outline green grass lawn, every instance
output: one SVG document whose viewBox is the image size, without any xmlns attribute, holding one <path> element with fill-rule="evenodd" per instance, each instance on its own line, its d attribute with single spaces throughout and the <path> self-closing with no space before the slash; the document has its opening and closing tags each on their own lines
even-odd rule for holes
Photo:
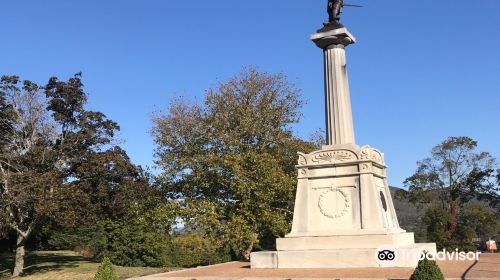
<svg viewBox="0 0 500 280">
<path fill-rule="evenodd" d="M 97 270 L 99 263 L 94 263 L 91 259 L 83 257 L 72 251 L 41 251 L 39 252 L 28 252 L 25 262 L 25 276 L 18 279 L 29 280 L 48 280 L 52 279 L 73 280 L 85 280 L 92 279 Z M 125 279 L 131 277 L 141 276 L 164 272 L 174 269 L 164 268 L 128 267 L 115 266 L 118 273 L 121 279 Z M 0 279 L 9 279 L 13 263 L 13 255 L 0 254 Z"/>
</svg>

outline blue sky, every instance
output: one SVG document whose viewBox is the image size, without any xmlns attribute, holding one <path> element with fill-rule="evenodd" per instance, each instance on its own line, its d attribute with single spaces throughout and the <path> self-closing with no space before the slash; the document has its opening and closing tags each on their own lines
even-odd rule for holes
<svg viewBox="0 0 500 280">
<path fill-rule="evenodd" d="M 102 111 L 121 125 L 120 138 L 124 141 L 123 145 L 135 163 L 147 166 L 153 164 L 153 143 L 148 131 L 151 127 L 150 113 L 164 108 L 175 93 L 200 101 L 206 88 L 239 72 L 243 66 L 255 66 L 264 71 L 285 73 L 302 91 L 308 103 L 303 109 L 304 118 L 294 129 L 299 136 L 306 137 L 324 125 L 322 54 L 308 39 L 326 17 L 326 0 L 254 0 L 250 1 L 230 0 L 199 1 L 173 0 L 92 0 L 78 1 L 56 0 L 0 0 L 0 25 L 2 29 L 0 48 L 0 74 L 14 74 L 43 84 L 53 75 L 64 79 L 82 70 L 91 109 Z M 500 158 L 500 0 L 423 0 L 417 1 L 395 0 L 351 0 L 351 3 L 364 4 L 364 9 L 346 8 L 342 21 L 358 39 L 358 43 L 348 48 L 348 62 L 357 145 L 369 144 L 385 152 L 388 167 L 389 183 L 400 187 L 403 180 L 414 172 L 416 161 L 428 156 L 431 148 L 449 136 L 467 135 L 479 141 L 481 148 Z"/>
</svg>

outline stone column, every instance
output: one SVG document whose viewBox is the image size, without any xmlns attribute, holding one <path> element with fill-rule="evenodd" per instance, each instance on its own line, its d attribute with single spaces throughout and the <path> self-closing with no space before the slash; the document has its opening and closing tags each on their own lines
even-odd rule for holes
<svg viewBox="0 0 500 280">
<path fill-rule="evenodd" d="M 348 78 L 346 64 L 345 47 L 355 42 L 355 38 L 344 28 L 318 33 L 312 36 L 312 39 L 324 52 L 325 108 L 326 118 L 326 145 L 330 146 L 334 145 L 351 144 L 355 144 L 351 107 Z"/>
</svg>

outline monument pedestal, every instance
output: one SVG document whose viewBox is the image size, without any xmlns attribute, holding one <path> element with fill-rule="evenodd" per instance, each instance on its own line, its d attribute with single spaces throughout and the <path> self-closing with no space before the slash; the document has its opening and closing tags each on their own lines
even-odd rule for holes
<svg viewBox="0 0 500 280">
<path fill-rule="evenodd" d="M 349 144 L 326 146 L 321 150 L 308 154 L 299 153 L 298 170 L 298 183 L 292 230 L 285 238 L 276 239 L 277 252 L 258 252 L 251 254 L 251 268 L 336 268 L 377 267 L 381 266 L 378 254 L 381 248 L 388 248 L 395 253 L 395 259 L 390 265 L 394 267 L 415 267 L 423 250 L 435 254 L 436 244 L 415 244 L 413 233 L 408 233 L 400 228 L 387 181 L 384 157 L 381 152 L 368 146 L 360 147 Z"/>
<path fill-rule="evenodd" d="M 352 268 L 388 266 L 397 267 L 415 267 L 422 253 L 426 251 L 432 254 L 436 253 L 436 244 L 415 244 L 413 233 L 408 233 L 400 228 L 387 181 L 384 155 L 378 150 L 368 146 L 360 147 L 355 144 L 345 54 L 345 47 L 355 42 L 355 38 L 344 28 L 313 35 L 312 39 L 324 52 L 327 145 L 320 150 L 307 154 L 299 153 L 298 168 L 298 181 L 292 229 L 290 234 L 283 238 L 277 239 L 277 252 L 257 252 L 251 254 L 251 268 Z"/>
</svg>

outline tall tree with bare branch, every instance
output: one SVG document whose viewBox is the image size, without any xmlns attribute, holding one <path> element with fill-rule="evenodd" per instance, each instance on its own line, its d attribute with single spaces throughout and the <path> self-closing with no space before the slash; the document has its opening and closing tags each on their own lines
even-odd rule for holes
<svg viewBox="0 0 500 280">
<path fill-rule="evenodd" d="M 475 198 L 488 201 L 493 207 L 498 206 L 500 195 L 500 190 L 494 179 L 496 162 L 490 153 L 477 151 L 478 142 L 468 137 L 450 137 L 432 149 L 431 156 L 419 162 L 416 173 L 405 180 L 405 184 L 409 192 L 400 191 L 399 195 L 408 197 L 412 202 L 419 203 L 424 202 L 429 203 L 433 202 L 448 212 L 450 218 L 446 230 L 450 238 L 456 231 L 459 212 L 463 205 Z"/>
<path fill-rule="evenodd" d="M 25 245 L 35 229 L 48 219 L 77 223 L 80 212 L 76 211 L 81 204 L 76 202 L 85 200 L 86 195 L 74 184 L 80 180 L 76 171 L 81 165 L 112 142 L 114 133 L 118 128 L 117 124 L 107 119 L 104 114 L 85 110 L 84 106 L 87 100 L 87 95 L 83 90 L 80 73 L 65 81 L 60 81 L 56 78 L 51 78 L 45 87 L 41 87 L 30 81 L 22 81 L 16 76 L 2 76 L 0 84 L 0 228 L 4 232 L 15 231 L 17 235 L 15 263 L 12 276 L 22 275 L 24 267 Z"/>
</svg>

